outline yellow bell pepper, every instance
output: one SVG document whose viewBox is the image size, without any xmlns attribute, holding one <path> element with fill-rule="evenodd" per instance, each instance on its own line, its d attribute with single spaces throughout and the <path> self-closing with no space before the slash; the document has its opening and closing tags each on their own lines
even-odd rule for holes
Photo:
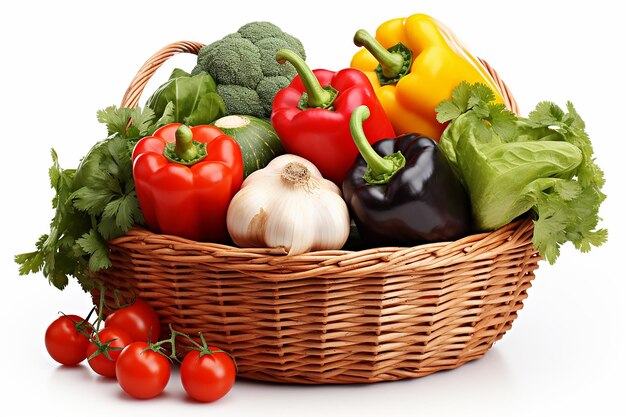
<svg viewBox="0 0 626 417">
<path fill-rule="evenodd" d="M 408 17 L 389 20 L 378 27 L 375 38 L 362 29 L 356 32 L 354 39 L 355 45 L 365 47 L 355 54 L 349 66 L 364 71 L 375 88 L 376 93 L 392 124 L 397 135 L 408 133 L 420 133 L 438 141 L 446 125 L 437 122 L 435 108 L 442 100 L 450 98 L 452 90 L 464 80 L 470 83 L 482 82 L 488 85 L 495 93 L 497 102 L 503 103 L 502 97 L 490 74 L 477 58 L 471 55 L 450 30 L 432 17 L 422 14 L 416 14 Z"/>
</svg>

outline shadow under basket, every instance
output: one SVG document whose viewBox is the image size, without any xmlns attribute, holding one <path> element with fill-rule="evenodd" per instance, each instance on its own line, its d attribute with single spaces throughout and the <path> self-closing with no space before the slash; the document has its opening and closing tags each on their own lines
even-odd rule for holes
<svg viewBox="0 0 626 417">
<path fill-rule="evenodd" d="M 343 250 L 313 252 L 295 256 L 280 255 L 271 249 L 254 249 L 191 241 L 183 238 L 157 234 L 138 228 L 109 242 L 112 267 L 94 274 L 104 285 L 107 303 L 112 304 L 115 291 L 141 297 L 154 307 L 162 322 L 162 334 L 169 334 L 168 326 L 194 337 L 201 331 L 209 342 L 232 354 L 237 361 L 239 377 L 276 382 L 308 384 L 333 384 L 366 383 L 421 377 L 440 370 L 451 369 L 483 356 L 490 347 L 508 331 L 522 306 L 540 259 L 532 244 L 533 222 L 526 217 L 496 231 L 468 236 L 456 241 L 405 247 L 377 248 L 353 251 Z M 134 107 L 152 74 L 170 57 L 179 52 L 196 53 L 204 45 L 194 42 L 178 42 L 167 46 L 151 57 L 135 76 L 122 101 L 122 107 Z M 496 82 L 509 108 L 518 113 L 517 104 L 493 69 L 483 61 Z"/>
</svg>

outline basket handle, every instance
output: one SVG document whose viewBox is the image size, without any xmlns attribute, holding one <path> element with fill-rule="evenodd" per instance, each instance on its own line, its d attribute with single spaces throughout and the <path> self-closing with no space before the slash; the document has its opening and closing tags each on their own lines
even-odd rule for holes
<svg viewBox="0 0 626 417">
<path fill-rule="evenodd" d="M 182 53 L 189 53 L 197 55 L 199 51 L 205 44 L 189 41 L 178 41 L 170 44 L 161 49 L 148 59 L 144 65 L 139 69 L 125 93 L 120 106 L 125 107 L 134 108 L 138 103 L 141 95 L 148 82 L 153 75 L 162 65 L 166 61 L 175 54 Z"/>
<path fill-rule="evenodd" d="M 189 53 L 197 55 L 199 51 L 205 44 L 189 41 L 179 41 L 166 46 L 151 56 L 139 70 L 131 82 L 121 102 L 121 107 L 135 107 L 138 103 L 140 97 L 145 87 L 152 76 L 162 65 L 166 61 L 175 54 L 182 53 Z M 519 115 L 520 110 L 518 105 L 507 86 L 495 70 L 484 60 L 479 58 L 480 62 L 484 65 L 498 87 L 504 99 L 506 105 L 510 110 Z"/>
<path fill-rule="evenodd" d="M 518 104 L 511 93 L 509 89 L 502 79 L 499 76 L 495 69 L 490 66 L 487 61 L 483 60 L 482 58 L 478 58 L 487 70 L 496 84 L 500 92 L 503 97 L 505 106 L 517 115 L 520 115 L 520 110 Z"/>
</svg>

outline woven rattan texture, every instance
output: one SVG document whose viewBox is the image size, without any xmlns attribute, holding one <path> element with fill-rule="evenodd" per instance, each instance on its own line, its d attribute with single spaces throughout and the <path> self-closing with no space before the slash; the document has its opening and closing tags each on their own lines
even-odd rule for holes
<svg viewBox="0 0 626 417">
<path fill-rule="evenodd" d="M 420 377 L 441 370 L 455 368 L 482 355 L 509 329 L 525 299 L 540 258 L 531 242 L 533 226 L 531 219 L 521 219 L 494 232 L 473 235 L 454 242 L 430 244 L 407 248 L 378 248 L 356 251 L 323 251 L 288 257 L 273 249 L 252 249 L 197 242 L 138 229 L 110 242 L 112 267 L 97 274 L 107 289 L 108 302 L 113 303 L 113 290 L 135 293 L 153 305 L 162 321 L 165 335 L 169 326 L 191 335 L 201 332 L 213 343 L 229 351 L 237 359 L 239 377 L 270 381 L 309 384 L 363 383 Z M 135 107 L 149 78 L 167 58 L 179 52 L 197 53 L 202 44 L 182 41 L 164 48 L 148 60 L 133 80 L 121 105 Z M 518 111 L 511 94 L 492 68 L 486 65 L 502 91 L 509 108 Z"/>
<path fill-rule="evenodd" d="M 99 275 L 108 288 L 130 289 L 155 307 L 164 324 L 171 323 L 178 330 L 192 335 L 202 331 L 210 340 L 235 355 L 241 377 L 282 382 L 309 383 L 350 383 L 383 381 L 423 376 L 436 371 L 458 367 L 467 361 L 481 357 L 510 327 L 525 297 L 539 259 L 531 243 L 532 223 L 526 219 L 489 234 L 471 236 L 453 243 L 425 245 L 413 248 L 379 248 L 354 252 L 345 251 L 319 252 L 290 257 L 206 243 L 199 243 L 138 230 L 111 242 L 113 267 Z"/>
</svg>

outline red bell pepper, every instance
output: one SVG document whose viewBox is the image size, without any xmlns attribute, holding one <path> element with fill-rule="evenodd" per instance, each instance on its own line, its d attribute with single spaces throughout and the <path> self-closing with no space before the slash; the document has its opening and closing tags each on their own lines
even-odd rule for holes
<svg viewBox="0 0 626 417">
<path fill-rule="evenodd" d="M 226 212 L 231 199 L 239 189 L 243 180 L 243 163 L 241 151 L 236 141 L 214 126 L 201 125 L 190 128 L 179 123 L 173 123 L 157 130 L 154 135 L 143 138 L 136 145 L 133 151 L 133 174 L 138 200 L 148 228 L 158 233 L 170 234 L 198 241 L 223 242 L 229 241 L 226 223 Z"/>
<path fill-rule="evenodd" d="M 340 186 L 348 170 L 353 164 L 359 152 L 350 133 L 350 117 L 355 108 L 361 105 L 367 105 L 370 109 L 371 117 L 362 125 L 368 140 L 372 144 L 383 138 L 395 137 L 394 130 L 375 93 L 370 81 L 364 73 L 358 70 L 349 68 L 335 72 L 323 69 L 311 70 L 299 56 L 291 51 L 283 49 L 277 52 L 276 59 L 282 63 L 289 61 L 296 69 L 298 73 L 289 86 L 282 89 L 275 96 L 272 108 L 271 122 L 286 151 L 300 156 L 314 163 L 325 178 L 329 179 Z"/>
</svg>

